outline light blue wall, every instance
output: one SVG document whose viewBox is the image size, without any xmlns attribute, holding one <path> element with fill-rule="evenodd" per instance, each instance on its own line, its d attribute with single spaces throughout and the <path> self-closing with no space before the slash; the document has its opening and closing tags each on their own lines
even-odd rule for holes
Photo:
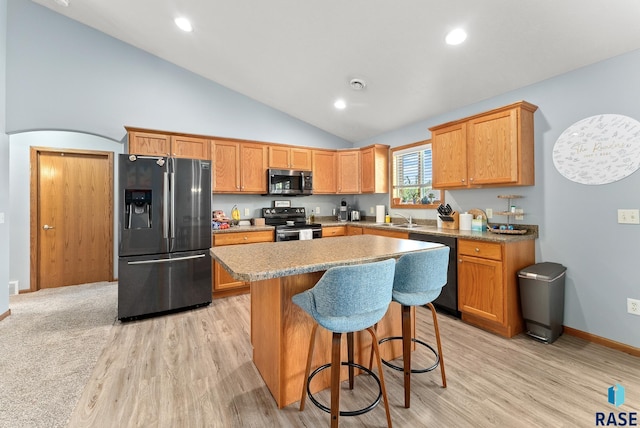
<svg viewBox="0 0 640 428">
<path fill-rule="evenodd" d="M 640 120 L 640 51 L 636 51 L 585 68 L 417 123 L 357 144 L 362 147 L 373 142 L 395 146 L 430 138 L 429 127 L 505 105 L 524 99 L 540 107 L 535 114 L 535 161 L 536 185 L 532 187 L 450 191 L 446 193 L 447 202 L 463 211 L 473 208 L 506 210 L 506 203 L 495 197 L 500 194 L 520 194 L 526 196 L 516 203 L 526 211 L 525 221 L 519 222 L 540 225 L 540 237 L 536 244 L 537 262 L 548 261 L 558 262 L 567 267 L 565 310 L 565 325 L 583 331 L 640 348 L 640 317 L 626 313 L 626 297 L 640 299 L 640 281 L 638 273 L 640 226 L 617 224 L 617 208 L 640 208 L 640 171 L 612 184 L 588 186 L 567 180 L 555 170 L 552 159 L 553 146 L 562 132 L 573 123 L 590 116 L 608 113 L 625 115 Z M 417 212 L 422 217 L 433 216 L 433 212 Z M 496 222 L 506 220 L 495 217 Z"/>
<path fill-rule="evenodd" d="M 8 289 L 10 260 L 9 259 L 9 230 L 11 216 L 9 214 L 9 139 L 5 130 L 6 96 L 5 86 L 6 56 L 5 52 L 6 46 L 6 15 L 7 9 L 6 0 L 0 0 L 0 213 L 4 213 L 5 217 L 5 223 L 0 225 L 0 315 L 4 314 L 9 308 L 9 293 Z"/>
<path fill-rule="evenodd" d="M 352 146 L 340 138 L 298 120 L 115 39 L 29 1 L 9 0 L 9 17 L 7 57 L 7 79 L 10 84 L 7 90 L 7 134 L 36 130 L 68 130 L 101 135 L 120 142 L 125 136 L 124 125 L 172 131 L 320 147 L 342 148 Z"/>
</svg>

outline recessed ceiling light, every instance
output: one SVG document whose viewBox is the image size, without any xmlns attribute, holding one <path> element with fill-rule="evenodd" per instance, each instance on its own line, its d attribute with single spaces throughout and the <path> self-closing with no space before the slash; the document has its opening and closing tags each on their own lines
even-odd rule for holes
<svg viewBox="0 0 640 428">
<path fill-rule="evenodd" d="M 456 45 L 460 44 L 465 41 L 467 37 L 467 33 L 462 29 L 458 28 L 453 30 L 447 34 L 446 39 L 445 39 L 447 44 L 452 45 Z"/>
<path fill-rule="evenodd" d="M 69 0 L 54 0 L 57 4 L 64 7 L 68 7 L 70 3 L 69 4 Z"/>
<path fill-rule="evenodd" d="M 177 26 L 182 30 L 186 32 L 192 32 L 193 30 L 192 26 L 190 22 L 187 18 L 181 17 L 177 17 L 174 21 Z"/>
<path fill-rule="evenodd" d="M 346 103 L 344 100 L 340 99 L 336 101 L 335 100 L 334 106 L 336 109 L 340 109 L 341 110 L 346 108 Z"/>
</svg>

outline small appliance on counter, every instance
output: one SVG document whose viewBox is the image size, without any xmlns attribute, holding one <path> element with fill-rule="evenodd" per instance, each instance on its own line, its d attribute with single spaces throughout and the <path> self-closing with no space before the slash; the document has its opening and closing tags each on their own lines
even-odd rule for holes
<svg viewBox="0 0 640 428">
<path fill-rule="evenodd" d="M 349 212 L 346 200 L 342 198 L 341 204 L 339 208 L 338 219 L 339 221 L 343 221 L 345 222 L 349 220 Z"/>
<path fill-rule="evenodd" d="M 350 221 L 360 221 L 361 217 L 360 212 L 359 210 L 351 210 L 350 213 Z"/>
</svg>

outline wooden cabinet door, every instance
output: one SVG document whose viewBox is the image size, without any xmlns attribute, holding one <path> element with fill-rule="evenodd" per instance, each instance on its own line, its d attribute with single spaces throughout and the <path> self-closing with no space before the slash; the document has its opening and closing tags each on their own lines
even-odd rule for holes
<svg viewBox="0 0 640 428">
<path fill-rule="evenodd" d="M 220 140 L 213 140 L 213 156 L 214 160 L 213 177 L 213 182 L 212 191 L 223 193 L 236 193 L 240 192 L 240 148 L 239 143 L 235 142 Z"/>
<path fill-rule="evenodd" d="M 360 170 L 360 150 L 350 150 L 337 152 L 338 186 L 337 193 L 355 194 L 360 193 L 360 179 L 361 175 Z"/>
<path fill-rule="evenodd" d="M 441 189 L 460 188 L 468 187 L 467 176 L 467 146 L 466 123 L 460 123 L 433 131 L 431 143 L 432 143 L 433 168 L 432 175 L 433 188 Z"/>
<path fill-rule="evenodd" d="M 128 133 L 128 150 L 130 154 L 157 156 L 169 156 L 170 152 L 171 140 L 170 136 L 162 134 L 132 131 Z"/>
<path fill-rule="evenodd" d="M 290 155 L 290 149 L 287 147 L 278 146 L 274 145 L 268 145 L 268 164 L 269 168 L 289 169 L 291 164 Z"/>
<path fill-rule="evenodd" d="M 501 324 L 504 324 L 504 307 L 505 303 L 504 288 L 502 273 L 502 261 L 460 255 L 458 262 L 458 308 L 461 312 Z"/>
<path fill-rule="evenodd" d="M 290 153 L 290 160 L 292 169 L 301 170 L 312 170 L 311 150 L 306 148 L 291 148 Z"/>
<path fill-rule="evenodd" d="M 337 190 L 337 185 L 336 180 L 337 176 L 336 169 L 336 152 L 328 150 L 312 150 L 312 161 L 313 183 L 313 192 L 320 194 L 335 194 Z"/>
<path fill-rule="evenodd" d="M 358 226 L 347 225 L 347 234 L 348 236 L 357 235 L 362 235 L 363 233 L 363 228 Z"/>
<path fill-rule="evenodd" d="M 263 194 L 267 192 L 267 152 L 266 145 L 257 143 L 241 143 L 240 148 L 240 162 L 241 184 L 241 191 L 244 193 L 256 193 Z"/>
<path fill-rule="evenodd" d="M 361 193 L 388 193 L 389 189 L 389 154 L 388 156 L 389 146 L 377 146 L 368 147 L 361 150 Z"/>
<path fill-rule="evenodd" d="M 322 230 L 322 237 L 324 238 L 328 237 L 345 236 L 346 234 L 346 226 L 330 226 L 328 227 L 323 227 Z"/>
<path fill-rule="evenodd" d="M 467 123 L 468 141 L 467 145 L 468 177 L 469 185 L 498 184 L 507 184 L 518 182 L 518 137 L 517 133 L 518 123 L 518 116 L 516 108 L 480 117 L 471 120 Z"/>
<path fill-rule="evenodd" d="M 213 289 L 214 293 L 217 292 L 247 286 L 245 282 L 234 279 L 229 272 L 225 269 L 217 262 L 213 260 Z"/>
<path fill-rule="evenodd" d="M 291 169 L 300 170 L 312 170 L 311 150 L 306 148 L 286 147 L 274 145 L 268 145 L 268 162 L 269 168 Z"/>
<path fill-rule="evenodd" d="M 210 160 L 210 143 L 208 139 L 182 136 L 171 136 L 171 155 L 177 158 L 186 158 L 206 160 Z"/>
</svg>

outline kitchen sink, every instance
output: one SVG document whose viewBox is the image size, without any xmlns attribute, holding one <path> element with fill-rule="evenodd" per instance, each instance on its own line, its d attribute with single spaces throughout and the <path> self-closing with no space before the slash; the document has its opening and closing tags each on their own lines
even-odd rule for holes
<svg viewBox="0 0 640 428">
<path fill-rule="evenodd" d="M 419 228 L 424 226 L 422 225 L 413 223 L 409 224 L 410 223 L 406 223 L 402 224 L 395 225 L 393 226 L 404 228 L 409 228 L 413 229 L 414 228 Z"/>
</svg>

